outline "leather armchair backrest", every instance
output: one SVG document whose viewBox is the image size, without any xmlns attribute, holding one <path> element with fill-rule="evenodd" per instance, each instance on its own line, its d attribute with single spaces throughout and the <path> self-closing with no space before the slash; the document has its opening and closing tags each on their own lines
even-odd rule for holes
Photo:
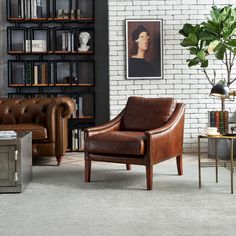
<svg viewBox="0 0 236 236">
<path fill-rule="evenodd" d="M 160 127 L 170 118 L 176 107 L 176 103 L 173 98 L 153 98 L 133 97 L 129 97 L 121 123 L 121 130 L 140 131 L 146 131 L 154 129 Z"/>
<path fill-rule="evenodd" d="M 42 124 L 46 124 L 46 119 L 48 114 L 48 109 L 47 109 L 52 100 L 47 98 L 42 98 L 20 99 L 14 99 L 0 98 L 0 124 L 22 124 L 27 123 Z"/>
</svg>

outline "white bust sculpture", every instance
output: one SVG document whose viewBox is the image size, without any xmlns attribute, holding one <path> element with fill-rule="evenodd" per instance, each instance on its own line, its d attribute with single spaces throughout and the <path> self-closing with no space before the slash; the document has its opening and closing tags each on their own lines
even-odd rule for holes
<svg viewBox="0 0 236 236">
<path fill-rule="evenodd" d="M 82 32 L 79 34 L 79 38 L 80 48 L 79 46 L 78 51 L 80 51 L 84 52 L 89 50 L 90 46 L 87 45 L 88 42 L 90 38 L 91 38 L 89 33 L 87 32 Z"/>
</svg>

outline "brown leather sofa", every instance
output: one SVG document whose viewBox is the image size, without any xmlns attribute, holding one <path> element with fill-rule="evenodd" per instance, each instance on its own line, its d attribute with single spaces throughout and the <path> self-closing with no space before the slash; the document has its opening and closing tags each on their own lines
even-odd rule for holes
<svg viewBox="0 0 236 236">
<path fill-rule="evenodd" d="M 72 99 L 68 97 L 59 97 L 55 98 L 43 98 L 21 99 L 0 98 L 0 130 L 13 130 L 17 132 L 24 131 L 32 131 L 32 153 L 33 157 L 50 156 L 56 156 L 58 165 L 60 165 L 61 160 L 65 153 L 67 146 L 67 120 L 71 115 L 75 108 L 75 105 Z"/>
<path fill-rule="evenodd" d="M 122 163 L 126 164 L 127 170 L 131 169 L 130 164 L 145 165 L 146 167 L 146 173 L 147 189 L 151 191 L 153 184 L 153 165 L 176 156 L 178 174 L 183 175 L 182 162 L 183 132 L 184 128 L 184 121 L 185 105 L 181 103 L 177 103 L 171 98 L 152 98 L 130 97 L 125 108 L 118 116 L 108 123 L 103 125 L 85 130 L 85 181 L 90 183 L 91 167 L 91 162 L 96 161 Z"/>
</svg>

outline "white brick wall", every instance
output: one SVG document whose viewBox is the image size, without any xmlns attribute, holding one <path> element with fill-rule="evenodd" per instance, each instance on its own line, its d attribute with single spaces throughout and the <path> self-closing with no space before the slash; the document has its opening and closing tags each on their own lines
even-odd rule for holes
<svg viewBox="0 0 236 236">
<path fill-rule="evenodd" d="M 179 45 L 182 36 L 177 33 L 184 23 L 189 22 L 193 24 L 198 23 L 206 19 L 209 14 L 212 5 L 223 6 L 229 4 L 236 4 L 235 0 L 154 0 L 109 0 L 109 34 L 110 64 L 110 113 L 112 119 L 124 106 L 128 97 L 132 95 L 139 95 L 147 97 L 173 97 L 180 102 L 184 102 L 186 106 L 185 132 L 184 147 L 185 152 L 197 152 L 197 134 L 202 131 L 206 127 L 207 119 L 207 110 L 220 109 L 221 106 L 220 101 L 213 99 L 208 96 L 211 87 L 204 75 L 198 68 L 193 68 L 189 69 L 185 61 L 189 56 L 188 52 Z M 133 19 L 163 19 L 163 38 L 164 76 L 164 80 L 126 80 L 125 65 L 125 19 Z M 226 71 L 219 62 L 214 62 L 214 68 L 219 68 L 218 75 L 219 79 L 223 77 Z M 226 109 L 231 111 L 231 116 L 235 117 L 234 111 L 236 111 L 236 102 L 227 102 Z"/>
</svg>

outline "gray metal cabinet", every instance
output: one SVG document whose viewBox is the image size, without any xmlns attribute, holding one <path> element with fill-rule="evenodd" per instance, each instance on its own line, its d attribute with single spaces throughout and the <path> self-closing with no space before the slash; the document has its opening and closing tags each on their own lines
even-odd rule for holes
<svg viewBox="0 0 236 236">
<path fill-rule="evenodd" d="M 23 133 L 18 133 L 16 138 L 4 139 L 0 139 L 0 193 L 13 192 L 21 192 L 27 184 L 31 181 L 32 177 L 32 137 L 31 133 L 25 132 Z"/>
</svg>

